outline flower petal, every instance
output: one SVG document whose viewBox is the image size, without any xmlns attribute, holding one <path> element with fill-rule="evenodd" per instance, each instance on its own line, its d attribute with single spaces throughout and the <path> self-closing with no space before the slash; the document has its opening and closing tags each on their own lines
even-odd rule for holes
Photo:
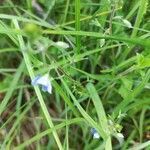
<svg viewBox="0 0 150 150">
<path fill-rule="evenodd" d="M 48 90 L 48 86 L 42 85 L 42 91 L 46 92 Z"/>
<path fill-rule="evenodd" d="M 64 49 L 65 49 L 69 48 L 69 44 L 61 41 L 57 41 L 59 42 L 55 42 L 55 45 Z"/>
<path fill-rule="evenodd" d="M 105 43 L 105 39 L 100 39 L 100 47 L 103 47 Z"/>
<path fill-rule="evenodd" d="M 97 132 L 98 133 L 94 133 L 93 138 L 94 139 L 99 139 L 100 137 L 99 133 Z"/>
<path fill-rule="evenodd" d="M 41 77 L 37 80 L 37 84 L 41 85 L 45 85 L 46 86 L 49 81 L 50 83 L 49 79 L 49 75 L 47 74 L 45 74 L 45 75 Z"/>
<path fill-rule="evenodd" d="M 45 76 L 41 76 L 39 75 L 37 76 L 32 80 L 32 84 L 33 86 L 37 85 L 41 85 L 42 87 L 42 89 L 45 93 L 46 91 L 49 92 L 51 95 L 52 91 L 52 87 L 51 83 L 49 79 L 49 75 L 47 74 L 43 75 Z"/>
<path fill-rule="evenodd" d="M 127 26 L 125 27 L 132 28 L 132 25 L 128 20 L 124 19 L 123 20 L 122 19 L 123 23 Z"/>
<path fill-rule="evenodd" d="M 100 137 L 100 136 L 96 129 L 95 128 L 91 128 L 91 134 L 93 135 L 93 139 L 99 139 Z"/>
<path fill-rule="evenodd" d="M 45 92 L 47 92 L 51 94 L 52 92 L 52 88 L 51 84 L 47 84 L 46 86 L 44 85 L 42 85 L 42 90 Z"/>
<path fill-rule="evenodd" d="M 42 77 L 39 75 L 37 76 L 33 79 L 32 79 L 31 83 L 34 87 L 35 86 L 37 85 L 37 81 Z"/>
<path fill-rule="evenodd" d="M 121 145 L 124 141 L 124 137 L 122 133 L 118 133 L 117 132 L 116 137 L 118 140 Z"/>
</svg>

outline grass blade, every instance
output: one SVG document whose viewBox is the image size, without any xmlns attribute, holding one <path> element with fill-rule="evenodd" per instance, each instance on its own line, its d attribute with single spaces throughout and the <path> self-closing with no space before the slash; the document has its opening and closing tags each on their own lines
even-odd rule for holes
<svg viewBox="0 0 150 150">
<path fill-rule="evenodd" d="M 50 128 L 53 128 L 54 126 L 52 121 L 51 116 L 50 116 L 45 103 L 39 88 L 40 87 L 34 86 L 35 91 L 41 106 L 41 108 L 44 114 Z M 21 35 L 18 35 L 18 39 L 20 44 L 20 46 L 25 62 L 26 66 L 30 76 L 31 80 L 35 77 L 32 67 L 32 66 L 29 59 L 28 54 L 25 50 L 26 49 L 25 46 L 23 39 Z M 60 150 L 64 149 L 63 148 L 56 131 L 54 129 L 53 134 L 53 135 Z M 17 20 L 13 20 L 14 24 L 16 28 L 16 29 L 20 29 L 18 24 Z"/>
</svg>

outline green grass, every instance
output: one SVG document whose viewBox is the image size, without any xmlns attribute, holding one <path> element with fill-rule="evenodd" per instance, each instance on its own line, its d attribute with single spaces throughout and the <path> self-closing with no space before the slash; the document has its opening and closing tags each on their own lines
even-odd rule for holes
<svg viewBox="0 0 150 150">
<path fill-rule="evenodd" d="M 17 1 L 6 0 L 1 2 L 0 11 L 0 117 L 0 149 L 15 150 L 29 149 L 44 150 L 54 149 L 67 150 L 83 149 L 84 150 L 131 150 L 150 149 L 150 96 L 149 92 L 150 88 L 150 29 L 149 25 L 150 21 L 150 5 L 148 0 L 138 0 L 126 1 L 112 0 L 108 1 L 102 0 L 73 0 L 35 0 Z M 31 81 L 38 75 L 43 75 L 49 73 L 49 80 L 52 86 L 52 94 L 42 91 L 41 86 L 32 86 Z M 100 139 L 94 139 L 90 129 L 95 128 L 100 136 Z M 128 27 L 124 20 L 129 21 L 132 27 Z M 124 139 L 118 137 L 121 133 L 124 137 Z M 66 44 L 70 48 L 65 48 Z"/>
</svg>

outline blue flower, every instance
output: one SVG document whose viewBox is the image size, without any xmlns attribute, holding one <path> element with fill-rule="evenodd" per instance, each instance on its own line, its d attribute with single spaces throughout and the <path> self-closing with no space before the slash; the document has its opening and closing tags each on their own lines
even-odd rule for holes
<svg viewBox="0 0 150 150">
<path fill-rule="evenodd" d="M 96 129 L 95 128 L 91 128 L 91 134 L 93 135 L 93 139 L 99 139 L 100 137 L 100 136 Z"/>
<path fill-rule="evenodd" d="M 42 76 L 40 75 L 36 76 L 32 81 L 31 84 L 34 86 L 41 85 L 42 87 L 42 89 L 45 93 L 46 91 L 51 94 L 52 92 L 52 87 L 51 83 L 49 79 L 49 75 L 47 74 L 46 74 Z"/>
</svg>

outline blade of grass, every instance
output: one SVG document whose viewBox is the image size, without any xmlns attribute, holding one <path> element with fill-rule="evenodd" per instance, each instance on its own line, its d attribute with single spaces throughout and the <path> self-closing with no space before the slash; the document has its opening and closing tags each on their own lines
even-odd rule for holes
<svg viewBox="0 0 150 150">
<path fill-rule="evenodd" d="M 62 21 L 64 24 L 67 18 L 67 12 L 68 14 L 70 0 L 67 0 L 66 3 L 65 9 L 64 12 L 64 17 Z"/>
<path fill-rule="evenodd" d="M 136 96 L 142 91 L 146 83 L 149 81 L 150 77 L 150 69 L 149 69 L 146 74 L 144 78 L 143 77 L 143 81 L 137 86 L 139 87 L 137 87 L 133 90 L 132 94 L 129 95 L 127 99 L 124 99 L 121 103 L 117 105 L 113 112 L 114 117 L 116 117 L 118 115 L 119 111 L 125 111 L 126 106 L 133 101 Z"/>
<path fill-rule="evenodd" d="M 116 73 L 122 69 L 132 64 L 134 64 L 135 61 L 136 63 L 137 57 L 138 56 L 134 56 L 130 58 L 125 61 L 124 61 L 117 66 L 113 67 L 109 69 L 103 70 L 100 72 L 106 73 L 115 72 Z"/>
<path fill-rule="evenodd" d="M 138 12 L 134 26 L 131 36 L 131 38 L 135 37 L 136 36 L 138 31 L 137 28 L 139 28 L 141 23 L 143 19 L 143 17 L 146 12 L 148 4 L 148 0 L 141 0 L 140 3 Z"/>
<path fill-rule="evenodd" d="M 6 144 L 6 148 L 7 147 L 6 143 L 8 142 L 11 136 L 16 129 L 17 127 L 20 123 L 24 116 L 32 106 L 33 105 L 35 101 L 31 101 L 29 104 L 21 114 L 20 113 L 18 117 L 15 121 L 15 122 L 11 128 L 8 134 L 6 135 L 5 140 L 4 140 L 2 145 L 3 145 L 4 148 Z"/>
<path fill-rule="evenodd" d="M 12 48 L 4 48 L 0 49 L 0 53 L 11 52 L 19 51 L 19 49 L 14 47 L 10 47 Z"/>
<path fill-rule="evenodd" d="M 88 83 L 86 86 L 87 89 L 89 93 L 95 107 L 98 117 L 98 118 L 100 125 L 104 132 L 106 132 L 106 134 L 110 134 L 109 133 L 107 122 L 107 119 L 104 108 L 103 109 L 103 105 L 99 96 L 98 95 L 98 94 L 93 84 L 92 83 Z"/>
<path fill-rule="evenodd" d="M 141 0 L 140 3 L 138 12 L 135 23 L 133 29 L 131 36 L 131 38 L 137 37 L 136 36 L 138 32 L 138 28 L 139 28 L 142 21 L 145 13 L 146 13 L 148 2 L 148 0 Z M 128 55 L 132 49 L 133 48 L 127 48 L 122 55 L 122 60 L 124 60 Z"/>
<path fill-rule="evenodd" d="M 56 81 L 53 81 L 52 84 L 53 85 L 56 90 L 57 88 L 57 91 L 61 96 L 66 103 L 72 111 L 77 118 L 78 116 L 79 118 L 80 114 L 77 110 L 74 105 L 67 96 L 64 92 L 63 90 Z"/>
<path fill-rule="evenodd" d="M 129 38 L 117 36 L 111 36 L 105 35 L 105 36 L 102 34 L 94 32 L 78 31 L 73 31 L 57 30 L 45 30 L 44 29 L 43 34 L 49 34 L 64 35 L 70 35 L 87 36 L 94 37 L 98 38 L 103 39 L 115 40 L 129 43 L 133 44 L 137 44 L 145 47 L 150 48 L 150 40 L 148 39 L 143 39 L 145 40 L 138 38 Z"/>
<path fill-rule="evenodd" d="M 105 149 L 108 150 L 112 150 L 111 139 L 109 131 L 107 121 L 108 123 L 107 118 L 105 111 L 103 107 L 103 105 L 99 96 L 98 95 L 98 94 L 93 84 L 92 83 L 88 83 L 86 86 L 86 88 L 87 88 L 91 98 L 95 107 L 99 120 L 100 125 L 102 129 L 106 134 L 108 137 L 108 138 L 105 145 Z"/>
<path fill-rule="evenodd" d="M 16 72 L 16 69 L 8 68 L 0 68 L 0 73 L 7 72 Z"/>
<path fill-rule="evenodd" d="M 32 1 L 30 0 L 26 0 L 27 5 L 26 3 L 27 7 L 27 8 L 29 11 L 30 13 L 32 10 Z"/>
<path fill-rule="evenodd" d="M 24 42 L 24 41 L 21 35 L 18 35 L 19 45 L 20 43 L 20 48 L 22 52 L 25 62 L 26 66 L 30 76 L 31 80 L 35 78 L 34 71 L 33 71 L 31 63 L 27 52 L 26 49 Z M 48 111 L 45 103 L 39 88 L 40 87 L 34 86 L 35 91 L 41 106 L 41 108 L 44 114 L 50 128 L 53 128 L 54 126 L 53 122 L 52 121 L 51 117 Z M 57 133 L 54 129 L 53 134 L 53 135 L 60 150 L 63 150 L 63 148 Z M 13 21 L 16 28 L 17 29 L 21 30 L 20 29 L 20 28 L 17 20 L 15 18 Z"/>
<path fill-rule="evenodd" d="M 17 115 L 16 113 L 16 117 L 19 117 L 20 113 L 20 109 L 22 101 L 23 93 L 23 89 L 20 89 L 19 92 L 17 99 L 16 109 Z"/>
<path fill-rule="evenodd" d="M 124 143 L 121 150 L 127 150 L 128 145 L 129 145 L 131 141 L 131 139 L 132 141 L 135 136 L 137 131 L 136 130 L 135 128 L 131 133 L 129 137 L 127 139 L 125 143 L 124 141 Z"/>
<path fill-rule="evenodd" d="M 14 76 L 13 80 L 10 82 L 10 85 L 8 90 L 5 96 L 0 105 L 0 116 L 1 114 L 4 110 L 5 110 L 8 103 L 10 99 L 11 98 L 16 86 L 17 86 L 17 84 L 22 73 L 24 69 L 25 65 L 24 61 L 22 61 Z"/>
<path fill-rule="evenodd" d="M 114 48 L 118 46 L 118 44 L 116 45 L 114 45 L 102 48 L 91 50 L 87 50 L 87 52 L 81 53 L 77 55 L 72 55 L 74 56 L 67 58 L 69 59 L 64 59 L 58 62 L 53 63 L 48 66 L 48 69 L 47 67 L 43 68 L 39 71 L 44 72 L 51 70 L 52 69 L 56 69 L 61 66 L 62 66 L 62 67 L 66 65 L 66 68 L 69 64 L 70 65 L 73 63 L 78 62 L 85 59 L 83 58 L 90 55 L 91 55 L 95 53 L 100 52 L 104 50 L 111 49 L 109 48 Z M 42 64 L 44 63 L 42 62 L 41 62 Z"/>
<path fill-rule="evenodd" d="M 111 14 L 110 6 L 110 2 L 107 0 L 101 0 L 100 3 L 101 5 L 99 9 L 94 13 L 93 17 L 94 19 L 96 15 L 99 14 L 103 14 L 103 12 L 110 12 Z M 109 13 L 106 15 L 107 14 L 103 15 L 102 15 L 98 17 L 99 21 L 99 22 L 103 28 L 104 30 L 105 26 L 106 20 L 109 14 Z"/>
<path fill-rule="evenodd" d="M 8 26 L 7 28 L 6 24 L 4 24 L 1 20 L 0 22 L 0 29 L 5 31 L 6 30 L 7 32 Z M 18 46 L 18 42 L 13 35 L 9 34 L 6 35 Z"/>
<path fill-rule="evenodd" d="M 32 87 L 29 85 L 19 85 L 15 87 L 14 86 L 14 90 L 20 89 L 23 88 Z M 0 90 L 1 93 L 5 92 L 9 90 L 9 88 L 5 88 Z"/>
<path fill-rule="evenodd" d="M 19 150 L 25 147 L 26 146 L 27 146 L 32 143 L 36 141 L 41 139 L 42 137 L 47 135 L 51 133 L 55 130 L 61 129 L 62 128 L 68 125 L 69 125 L 73 124 L 78 123 L 86 121 L 82 118 L 75 118 L 70 120 L 64 121 L 64 122 L 59 124 L 52 128 L 42 132 L 37 135 L 36 135 L 30 139 L 25 141 L 25 142 L 14 148 L 14 150 Z"/>
<path fill-rule="evenodd" d="M 42 22 L 32 19 L 25 18 L 21 16 L 20 18 L 20 16 L 10 15 L 4 14 L 0 14 L 0 18 L 2 19 L 6 19 L 11 20 L 15 19 L 22 22 L 29 23 L 38 24 L 36 25 L 42 26 L 53 29 L 53 26 L 50 24 L 42 20 L 40 21 Z"/>
<path fill-rule="evenodd" d="M 140 116 L 139 125 L 139 130 L 140 138 L 140 142 L 141 144 L 143 140 L 143 136 L 144 130 L 143 132 L 144 124 L 145 114 L 147 110 L 146 106 L 144 109 L 143 107 L 143 109 Z"/>
<path fill-rule="evenodd" d="M 141 102 L 141 99 L 135 99 L 135 103 L 133 103 L 125 109 L 127 110 L 125 111 L 130 111 L 129 115 L 130 113 L 131 115 L 137 112 L 141 109 L 142 109 L 143 106 L 150 105 L 150 103 L 149 98 L 143 98 Z M 135 108 L 137 108 L 134 112 L 133 109 Z"/>
<path fill-rule="evenodd" d="M 80 0 L 75 0 L 75 29 L 76 31 L 80 31 Z M 81 52 L 80 51 L 81 43 L 81 37 L 77 35 L 76 36 L 76 45 L 77 53 Z"/>
<path fill-rule="evenodd" d="M 69 128 L 66 124 L 66 126 L 65 129 L 66 127 L 65 132 L 65 139 L 64 142 L 65 140 L 64 145 L 64 149 L 69 150 Z M 68 114 L 67 109 L 68 109 L 66 104 L 65 103 L 66 116 L 65 114 L 66 123 L 68 120 Z"/>
<path fill-rule="evenodd" d="M 150 140 L 146 142 L 141 144 L 137 144 L 139 145 L 134 147 L 127 150 L 141 150 L 145 148 L 148 148 L 150 145 Z"/>
<path fill-rule="evenodd" d="M 92 124 L 92 127 L 95 127 L 99 132 L 102 138 L 105 140 L 107 139 L 107 135 L 103 130 L 102 128 L 98 126 L 98 125 L 87 113 L 80 104 L 75 97 L 71 91 L 63 78 L 60 79 L 62 83 L 63 84 L 65 89 L 66 89 L 67 92 L 70 96 L 74 102 L 75 106 L 77 107 L 79 111 L 85 119 L 91 126 Z"/>
<path fill-rule="evenodd" d="M 68 25 L 74 24 L 75 22 L 75 20 L 72 21 L 59 25 L 56 26 L 55 29 L 57 28 L 64 27 Z M 96 16 L 94 17 L 98 17 L 109 14 L 110 13 L 112 12 L 110 11 L 104 11 L 106 12 L 102 12 L 94 15 Z M 93 18 L 93 15 L 89 16 L 81 18 L 80 17 L 80 22 L 87 20 L 89 20 Z M 122 9 L 122 7 L 119 7 L 114 10 L 116 11 Z"/>
</svg>

